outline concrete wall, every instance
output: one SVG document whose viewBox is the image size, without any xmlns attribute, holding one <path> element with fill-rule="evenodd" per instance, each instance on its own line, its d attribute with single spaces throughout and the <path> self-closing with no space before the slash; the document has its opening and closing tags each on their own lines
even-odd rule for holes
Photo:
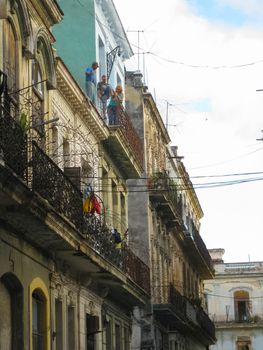
<svg viewBox="0 0 263 350">
<path fill-rule="evenodd" d="M 213 346 L 211 346 L 211 350 L 236 350 L 236 342 L 239 336 L 240 337 L 244 337 L 246 336 L 250 338 L 251 342 L 251 349 L 256 350 L 261 350 L 262 348 L 263 340 L 263 336 L 262 329 L 244 330 L 243 329 L 237 330 L 229 330 L 223 329 L 225 330 L 218 330 L 217 333 L 217 343 Z"/>
<path fill-rule="evenodd" d="M 148 222 L 149 214 L 149 200 L 147 190 L 147 180 L 143 179 L 137 180 L 127 180 L 128 190 L 128 209 L 129 235 L 130 245 L 132 249 L 135 253 L 143 262 L 149 266 L 149 254 L 150 250 L 149 241 L 149 220 Z"/>
<path fill-rule="evenodd" d="M 12 233 L 0 228 L 0 276 L 1 280 L 0 285 L 1 310 L 0 314 L 5 316 L 3 320 L 0 316 L 0 349 L 9 350 L 9 333 L 11 316 L 10 315 L 10 297 L 12 293 L 13 305 L 16 305 L 12 312 L 13 321 L 16 331 L 13 335 L 13 339 L 20 350 L 29 349 L 30 333 L 30 296 L 29 289 L 31 284 L 34 279 L 39 278 L 48 290 L 49 288 L 49 274 L 52 263 L 33 247 L 21 239 L 16 238 Z M 6 287 L 2 284 L 6 279 L 9 290 L 8 294 Z"/>
</svg>

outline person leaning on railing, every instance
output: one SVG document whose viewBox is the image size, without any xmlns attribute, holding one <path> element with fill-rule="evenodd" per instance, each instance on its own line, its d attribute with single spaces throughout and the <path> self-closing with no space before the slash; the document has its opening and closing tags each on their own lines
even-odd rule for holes
<svg viewBox="0 0 263 350">
<path fill-rule="evenodd" d="M 118 115 L 121 107 L 122 107 L 123 95 L 122 91 L 122 87 L 121 85 L 117 85 L 115 91 L 112 91 L 111 97 L 107 110 L 109 121 L 109 125 L 117 125 L 119 121 Z"/>
</svg>

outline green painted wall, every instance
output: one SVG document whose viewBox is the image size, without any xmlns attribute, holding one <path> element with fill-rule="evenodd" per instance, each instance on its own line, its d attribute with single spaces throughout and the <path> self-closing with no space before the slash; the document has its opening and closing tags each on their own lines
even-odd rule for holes
<svg viewBox="0 0 263 350">
<path fill-rule="evenodd" d="M 96 61 L 96 48 L 95 25 L 95 15 L 94 0 L 60 0 L 59 4 L 64 13 L 63 19 L 54 29 L 53 33 L 56 39 L 55 48 L 57 49 L 57 53 L 65 63 L 81 87 L 85 90 L 85 69 L 91 66 L 91 62 Z"/>
</svg>

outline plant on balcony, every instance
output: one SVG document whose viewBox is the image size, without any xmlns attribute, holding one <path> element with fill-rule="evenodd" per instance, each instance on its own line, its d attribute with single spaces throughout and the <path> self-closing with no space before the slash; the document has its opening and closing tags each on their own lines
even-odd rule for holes
<svg viewBox="0 0 263 350">
<path fill-rule="evenodd" d="M 256 323 L 260 322 L 261 321 L 261 317 L 258 315 L 256 314 L 250 318 L 251 322 Z"/>
<path fill-rule="evenodd" d="M 153 174 L 152 174 L 148 181 L 148 187 L 151 189 L 160 189 L 162 190 L 166 188 L 167 184 L 168 174 L 167 176 L 166 172 L 157 172 Z"/>
</svg>

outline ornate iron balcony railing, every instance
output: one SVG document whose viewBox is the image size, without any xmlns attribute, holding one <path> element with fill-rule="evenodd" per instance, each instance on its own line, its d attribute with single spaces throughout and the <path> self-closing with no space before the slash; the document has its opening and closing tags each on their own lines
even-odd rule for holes
<svg viewBox="0 0 263 350">
<path fill-rule="evenodd" d="M 26 177 L 27 163 L 27 138 L 25 133 L 22 128 L 11 115 L 12 107 L 12 100 L 8 93 L 7 88 L 7 77 L 4 73 L 0 71 L 0 158 L 2 158 L 5 164 L 11 168 L 17 175 L 23 179 L 27 178 Z"/>
<path fill-rule="evenodd" d="M 116 249 L 114 239 L 109 228 L 100 220 L 99 226 L 96 222 L 88 222 L 87 217 L 83 217 L 83 194 L 79 190 L 64 173 L 39 146 L 37 142 L 27 140 L 26 133 L 27 128 L 24 128 L 14 120 L 20 110 L 17 105 L 13 109 L 13 99 L 8 95 L 7 82 L 7 76 L 0 71 L 0 158 L 3 158 L 5 164 L 12 168 L 16 174 L 28 182 L 29 186 L 42 197 L 47 200 L 56 211 L 64 216 L 81 232 L 86 234 L 88 242 L 93 249 L 120 269 L 148 294 L 150 294 L 150 274 L 149 269 L 130 249 L 127 244 L 123 243 L 121 249 Z M 137 156 L 142 160 L 142 153 L 140 147 L 140 140 L 132 125 L 123 112 L 120 122 L 121 129 Z M 27 106 L 29 111 L 32 106 L 32 102 L 28 95 L 21 111 Z"/>
<path fill-rule="evenodd" d="M 117 125 L 113 125 L 111 126 L 119 127 L 123 135 L 129 144 L 133 151 L 141 166 L 142 168 L 143 166 L 143 146 L 142 142 L 139 137 L 137 132 L 134 127 L 127 113 L 121 105 L 117 112 Z"/>
<path fill-rule="evenodd" d="M 34 140 L 32 143 L 32 189 L 38 193 L 50 203 L 58 212 L 66 217 L 81 231 L 83 218 L 82 209 L 83 205 L 82 194 L 74 184 L 67 178 L 63 172 L 44 152 L 37 144 Z"/>
<path fill-rule="evenodd" d="M 206 262 L 207 266 L 209 267 L 211 271 L 213 270 L 213 266 L 211 257 L 202 238 L 199 233 L 192 220 L 191 219 L 192 227 L 192 236 L 191 236 L 195 243 L 199 251 L 203 258 Z"/>
<path fill-rule="evenodd" d="M 90 246 L 98 253 L 106 259 L 108 260 L 120 269 L 148 294 L 150 295 L 150 274 L 149 267 L 142 262 L 131 250 L 127 244 L 123 240 L 121 248 L 116 248 L 115 238 L 114 237 L 111 229 L 106 226 L 104 222 L 97 217 L 93 216 L 85 215 L 84 220 L 83 229 Z"/>
<path fill-rule="evenodd" d="M 171 284 L 168 286 L 162 286 L 155 288 L 153 292 L 153 296 L 154 304 L 170 304 L 173 309 L 177 314 L 178 317 L 187 324 L 188 323 L 198 327 L 213 339 L 215 339 L 215 327 L 213 323 L 208 316 L 201 307 L 191 302 L 191 300 L 184 296 Z"/>
<path fill-rule="evenodd" d="M 196 314 L 197 321 L 200 326 L 212 339 L 216 339 L 215 332 L 215 326 L 203 309 L 199 308 L 197 310 L 197 316 Z"/>
<path fill-rule="evenodd" d="M 148 185 L 150 192 L 151 193 L 162 192 L 167 198 L 168 199 L 178 215 L 180 218 L 182 215 L 182 208 L 180 200 L 178 195 L 176 183 L 172 180 L 166 172 L 156 172 L 150 177 Z"/>
</svg>

